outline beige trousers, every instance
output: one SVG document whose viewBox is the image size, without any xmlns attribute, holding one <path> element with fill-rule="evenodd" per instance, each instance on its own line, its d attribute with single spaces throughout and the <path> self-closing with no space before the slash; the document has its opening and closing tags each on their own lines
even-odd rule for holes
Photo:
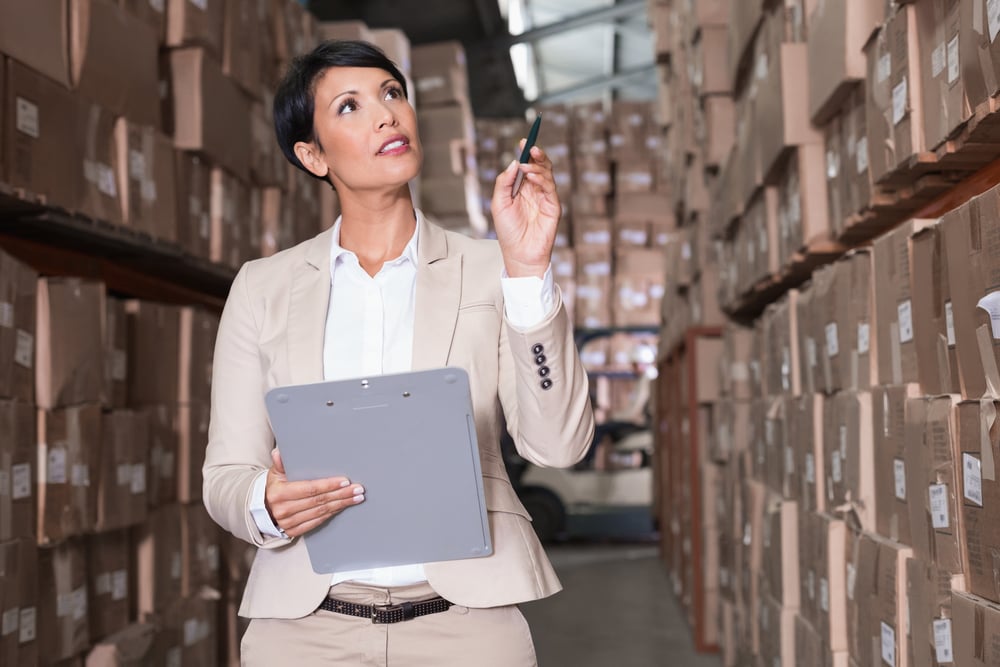
<svg viewBox="0 0 1000 667">
<path fill-rule="evenodd" d="M 321 610 L 301 619 L 252 619 L 241 643 L 241 664 L 248 667 L 339 665 L 356 667 L 536 667 L 537 663 L 530 631 L 526 621 L 516 605 L 482 609 L 453 606 L 447 611 L 393 624 L 373 624 L 371 620 Z M 331 588 L 330 595 L 338 599 L 361 604 L 395 604 L 434 597 L 435 593 L 426 583 L 390 588 L 382 588 L 345 581 Z"/>
</svg>

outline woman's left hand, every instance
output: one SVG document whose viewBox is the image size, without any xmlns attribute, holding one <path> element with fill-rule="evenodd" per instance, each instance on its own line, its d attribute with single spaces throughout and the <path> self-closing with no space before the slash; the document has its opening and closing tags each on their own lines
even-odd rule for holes
<svg viewBox="0 0 1000 667">
<path fill-rule="evenodd" d="M 543 276 L 550 262 L 557 226 L 562 212 L 555 184 L 551 161 L 540 147 L 534 145 L 530 152 L 531 159 L 525 165 L 515 161 L 499 174 L 496 180 L 491 205 L 494 225 L 508 276 L 512 277 Z M 519 170 L 525 174 L 517 196 L 511 197 L 512 188 Z"/>
</svg>

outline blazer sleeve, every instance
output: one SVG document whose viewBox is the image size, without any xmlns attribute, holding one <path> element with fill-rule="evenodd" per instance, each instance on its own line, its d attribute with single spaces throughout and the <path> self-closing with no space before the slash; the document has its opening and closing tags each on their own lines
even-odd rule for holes
<svg viewBox="0 0 1000 667">
<path fill-rule="evenodd" d="M 576 348 L 571 324 L 557 286 L 555 307 L 549 317 L 533 328 L 521 331 L 505 320 L 501 330 L 499 396 L 506 417 L 508 430 L 521 456 L 537 465 L 555 467 L 568 467 L 582 459 L 591 444 L 594 431 L 594 419 L 589 394 L 589 381 Z"/>
<path fill-rule="evenodd" d="M 214 354 L 209 438 L 203 470 L 203 500 L 208 513 L 221 527 L 241 539 L 261 547 L 270 548 L 286 545 L 286 540 L 261 535 L 249 510 L 254 480 L 260 472 L 270 467 L 274 438 L 267 416 L 264 400 L 265 384 L 260 356 L 258 328 L 251 299 L 250 277 L 251 265 L 245 264 L 234 279 L 221 317 Z"/>
</svg>

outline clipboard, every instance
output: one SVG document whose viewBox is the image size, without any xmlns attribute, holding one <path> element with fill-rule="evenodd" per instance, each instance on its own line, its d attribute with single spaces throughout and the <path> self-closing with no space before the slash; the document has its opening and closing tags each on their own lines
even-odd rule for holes
<svg viewBox="0 0 1000 667">
<path fill-rule="evenodd" d="M 295 481 L 342 475 L 365 487 L 365 502 L 348 508 L 303 537 L 315 572 L 324 573 L 490 556 L 492 551 L 468 374 L 462 368 L 437 369 L 271 389 L 264 399 L 288 479 Z"/>
</svg>

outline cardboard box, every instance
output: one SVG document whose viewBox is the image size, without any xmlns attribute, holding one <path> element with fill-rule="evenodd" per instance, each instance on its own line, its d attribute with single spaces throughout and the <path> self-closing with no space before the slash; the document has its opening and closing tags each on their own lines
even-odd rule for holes
<svg viewBox="0 0 1000 667">
<path fill-rule="evenodd" d="M 954 649 L 954 664 L 959 665 L 990 665 L 1000 662 L 1000 605 L 967 593 L 954 593 L 952 601 L 953 622 L 951 626 Z"/>
<path fill-rule="evenodd" d="M 190 307 L 181 307 L 179 314 L 179 389 L 176 401 L 180 403 L 202 402 L 206 403 L 211 400 L 212 363 L 219 322 L 218 316 L 200 308 Z"/>
<path fill-rule="evenodd" d="M 150 426 L 149 455 L 149 464 L 147 478 L 147 496 L 150 508 L 161 507 L 177 501 L 179 473 L 179 434 L 177 426 L 178 407 L 161 404 L 143 408 L 143 413 L 147 416 Z"/>
<path fill-rule="evenodd" d="M 609 247 L 589 247 L 585 248 L 577 248 L 576 311 L 576 327 L 598 328 L 611 326 L 612 321 L 611 304 L 611 295 L 612 284 L 611 269 L 612 255 Z"/>
<path fill-rule="evenodd" d="M 359 20 L 346 20 L 342 21 L 322 21 L 317 24 L 317 35 L 321 41 L 336 40 L 360 40 L 372 42 L 373 38 L 372 32 L 364 22 Z"/>
<path fill-rule="evenodd" d="M 242 2 L 235 0 L 225 0 L 224 7 L 222 50 L 223 72 L 237 83 L 252 98 L 260 98 L 262 82 L 259 61 L 259 35 L 262 31 L 258 6 L 262 3 Z"/>
<path fill-rule="evenodd" d="M 619 193 L 642 193 L 653 192 L 655 185 L 655 169 L 652 158 L 646 153 L 623 154 L 620 162 L 616 163 L 614 171 L 614 192 Z"/>
<path fill-rule="evenodd" d="M 38 280 L 37 321 L 38 343 L 36 365 L 36 405 L 44 410 L 90 402 L 100 402 L 104 392 L 104 328 L 106 324 L 106 297 L 103 283 L 75 278 L 43 278 Z"/>
<path fill-rule="evenodd" d="M 180 307 L 137 300 L 130 300 L 125 303 L 129 319 L 129 335 L 130 343 L 129 358 L 130 405 L 134 407 L 162 404 L 173 404 L 179 395 L 180 329 Z"/>
<path fill-rule="evenodd" d="M 104 375 L 102 404 L 106 409 L 124 408 L 127 404 L 127 375 L 128 361 L 127 320 L 124 300 L 106 297 L 106 323 L 104 329 Z"/>
<path fill-rule="evenodd" d="M 19 399 L 26 402 L 35 402 L 35 349 L 37 294 L 37 272 L 4 252 L 0 252 L 0 396 Z"/>
<path fill-rule="evenodd" d="M 886 664 L 904 667 L 910 664 L 908 634 L 907 569 L 906 564 L 912 553 L 911 548 L 864 532 L 860 539 L 860 556 L 854 589 L 854 600 L 858 608 L 858 623 L 856 636 L 852 638 L 852 654 L 858 656 L 861 665 L 879 665 L 878 658 Z"/>
<path fill-rule="evenodd" d="M 960 7 L 959 62 L 961 66 L 961 77 L 964 83 L 969 106 L 973 111 L 986 100 L 996 94 L 1000 81 L 998 77 L 1000 70 L 1000 51 L 994 40 L 997 28 L 995 6 L 988 0 L 963 0 Z"/>
<path fill-rule="evenodd" d="M 994 555 L 1000 548 L 1000 536 L 994 518 L 996 507 L 1000 506 L 1000 485 L 996 478 L 995 462 L 1000 455 L 1000 446 L 995 428 L 997 403 L 991 399 L 962 401 L 958 406 L 958 429 L 961 472 L 961 520 L 965 533 L 964 543 L 967 550 L 968 563 L 965 569 L 968 591 L 994 601 L 1000 601 L 1000 584 L 995 575 Z"/>
<path fill-rule="evenodd" d="M 43 546 L 56 543 L 66 538 L 90 532 L 95 527 L 97 508 L 97 485 L 91 481 L 97 479 L 101 450 L 101 409 L 99 404 L 93 403 L 52 410 L 37 410 L 38 517 L 37 534 L 38 543 Z"/>
<path fill-rule="evenodd" d="M 925 395 L 935 395 L 948 393 L 961 393 L 954 322 L 943 230 L 942 225 L 936 224 L 914 232 L 910 240 L 910 274 L 912 301 L 912 320 L 918 379 Z"/>
<path fill-rule="evenodd" d="M 857 83 L 865 79 L 866 66 L 863 48 L 872 32 L 885 20 L 885 3 L 865 0 L 847 0 L 843 2 L 816 2 L 808 21 L 809 102 L 810 116 L 815 124 L 821 125 L 829 120 Z"/>
<path fill-rule="evenodd" d="M 196 596 L 204 588 L 219 591 L 221 582 L 220 577 L 221 573 L 220 550 L 221 532 L 201 503 L 181 504 L 181 538 L 182 560 L 181 593 L 182 597 Z"/>
<path fill-rule="evenodd" d="M 411 43 L 404 30 L 392 28 L 379 28 L 370 30 L 373 43 L 378 46 L 406 77 L 410 77 L 412 73 Z"/>
<path fill-rule="evenodd" d="M 898 167 L 905 166 L 911 157 L 924 151 L 923 120 L 920 62 L 917 40 L 917 25 L 914 5 L 906 5 L 890 11 L 885 26 L 865 45 L 868 63 L 867 94 L 868 142 L 870 149 L 870 159 L 873 178 L 876 182 L 886 180 Z"/>
<path fill-rule="evenodd" d="M 0 51 L 67 89 L 71 86 L 69 41 L 70 35 L 68 28 L 69 12 L 67 0 L 43 0 L 26 4 L 13 0 L 4 0 L 0 5 Z"/>
<path fill-rule="evenodd" d="M 758 621 L 761 595 L 760 586 L 763 548 L 762 531 L 765 496 L 765 488 L 760 484 L 751 480 L 743 484 L 743 495 L 741 503 L 744 543 L 743 577 L 741 579 L 741 600 L 748 612 L 748 626 L 750 636 L 746 638 L 746 642 L 752 652 L 756 654 L 760 649 L 761 640 Z"/>
<path fill-rule="evenodd" d="M 125 410 L 118 410 L 102 414 L 102 436 L 99 458 L 99 466 L 95 471 L 93 483 L 96 488 L 97 502 L 95 531 L 100 532 L 112 531 L 141 523 L 147 516 L 147 489 L 148 469 L 149 417 L 140 412 Z"/>
<path fill-rule="evenodd" d="M 613 320 L 616 326 L 656 326 L 660 323 L 661 301 L 664 293 L 665 259 L 660 250 L 637 248 L 618 248 L 615 258 L 617 270 L 614 274 L 613 283 L 615 298 L 612 306 Z"/>
<path fill-rule="evenodd" d="M 88 573 L 88 601 L 90 636 L 94 643 L 127 627 L 130 619 L 130 607 L 133 597 L 129 586 L 130 574 L 130 545 L 128 531 L 116 531 L 97 535 L 89 536 L 86 541 L 86 558 Z"/>
<path fill-rule="evenodd" d="M 251 164 L 250 169 L 251 183 L 258 186 L 282 186 L 287 178 L 289 164 L 277 144 L 276 140 L 271 107 L 260 102 L 254 102 L 251 108 Z"/>
<path fill-rule="evenodd" d="M 965 84 L 962 75 L 960 40 L 960 8 L 965 3 L 960 0 L 947 0 L 943 2 L 919 2 L 914 5 L 918 36 L 924 137 L 928 149 L 935 148 L 948 138 L 959 127 L 971 117 L 971 111 L 966 102 Z"/>
<path fill-rule="evenodd" d="M 801 616 L 811 624 L 831 651 L 846 651 L 848 647 L 846 570 L 847 530 L 844 522 L 829 515 L 802 511 L 799 516 L 799 561 Z"/>
<path fill-rule="evenodd" d="M 909 517 L 912 530 L 912 544 L 915 556 L 922 561 L 934 565 L 945 574 L 963 574 L 967 560 L 959 478 L 959 442 L 956 405 L 958 397 L 941 396 L 933 398 L 911 399 L 907 404 L 906 482 L 910 496 Z"/>
<path fill-rule="evenodd" d="M 846 164 L 848 176 L 845 180 L 847 196 L 845 209 L 848 215 L 865 210 L 873 199 L 873 182 L 870 155 L 874 148 L 869 148 L 867 125 L 866 94 L 863 86 L 857 86 L 846 103 L 843 131 L 844 147 L 841 158 L 842 164 Z"/>
<path fill-rule="evenodd" d="M 170 51 L 169 58 L 174 105 L 174 143 L 176 148 L 199 152 L 244 181 L 248 180 L 251 155 L 250 105 L 235 83 L 225 76 L 217 63 L 202 48 L 183 48 Z M 185 0 L 176 0 L 187 7 L 192 5 Z"/>
<path fill-rule="evenodd" d="M 766 505 L 763 526 L 763 567 L 768 597 L 778 604 L 783 610 L 798 610 L 800 605 L 799 549 L 798 508 L 797 502 L 783 499 L 777 496 L 771 496 Z"/>
<path fill-rule="evenodd" d="M 840 237 L 844 230 L 848 215 L 848 209 L 847 182 L 850 178 L 849 171 L 854 165 L 844 161 L 844 133 L 847 125 L 845 112 L 842 108 L 823 128 L 823 141 L 826 152 L 827 206 L 829 220 L 835 236 Z"/>
<path fill-rule="evenodd" d="M 5 665 L 35 665 L 38 660 L 38 647 L 36 639 L 38 610 L 37 604 L 38 588 L 38 551 L 33 538 L 16 540 L 0 543 L 0 615 L 2 619 L 4 632 L 0 634 L 0 657 Z"/>
<path fill-rule="evenodd" d="M 735 141 L 735 128 L 736 124 L 735 109 L 732 98 L 727 95 L 711 95 L 703 98 L 700 103 L 704 117 L 705 131 L 704 158 L 707 167 L 718 167 L 726 162 L 727 157 Z"/>
<path fill-rule="evenodd" d="M 122 219 L 124 223 L 155 238 L 170 241 L 177 241 L 177 193 L 175 155 L 172 141 L 151 127 L 142 126 L 118 118 L 115 130 L 118 155 L 116 162 L 117 180 L 122 208 Z"/>
<path fill-rule="evenodd" d="M 771 665 L 789 666 L 802 664 L 796 661 L 795 626 L 796 610 L 785 607 L 767 595 L 762 595 L 760 602 L 760 610 L 758 615 L 760 644 L 760 657 L 762 664 Z"/>
<path fill-rule="evenodd" d="M 813 277 L 812 311 L 810 315 L 810 326 L 817 345 L 817 362 L 812 369 L 814 373 L 813 384 L 817 389 L 831 392 L 846 389 L 871 387 L 873 357 L 876 353 L 871 333 L 871 314 L 870 291 L 871 261 L 869 250 L 855 250 L 833 264 L 818 270 Z M 807 348 L 807 361 L 811 366 L 810 352 Z"/>
<path fill-rule="evenodd" d="M 453 40 L 420 45 L 411 47 L 412 67 L 417 101 L 423 107 L 439 105 L 468 100 L 468 79 L 465 50 L 461 43 Z"/>
<path fill-rule="evenodd" d="M 825 469 L 823 451 L 823 408 L 824 398 L 822 394 L 804 394 L 786 399 L 785 412 L 787 423 L 788 446 L 791 450 L 792 462 L 790 468 L 793 473 L 787 474 L 789 497 L 798 501 L 801 511 L 823 511 L 826 507 L 824 476 Z"/>
<path fill-rule="evenodd" d="M 960 575 L 949 575 L 917 558 L 907 561 L 907 595 L 909 603 L 909 626 L 912 644 L 911 663 L 915 665 L 929 665 L 937 667 L 943 664 L 954 664 L 955 648 L 953 632 L 952 593 L 964 591 L 964 577 Z"/>
<path fill-rule="evenodd" d="M 218 655 L 217 619 L 219 615 L 218 603 L 213 599 L 203 599 L 199 597 L 192 597 L 174 602 L 164 611 L 155 617 L 157 627 L 160 629 L 155 638 L 152 651 L 154 661 L 163 661 L 162 664 L 201 665 L 213 665 L 222 664 Z"/>
<path fill-rule="evenodd" d="M 6 59 L 6 89 L 4 93 L 5 110 L 2 146 L 5 152 L 3 160 L 6 177 L 10 185 L 42 198 L 49 204 L 74 209 L 79 203 L 82 184 L 79 170 L 81 163 L 81 146 L 78 134 L 79 100 L 65 88 L 12 59 Z M 12 25 L 22 25 L 19 17 Z"/>
<path fill-rule="evenodd" d="M 158 48 L 160 40 L 156 31 L 150 24 L 126 10 L 115 0 L 82 0 L 69 3 L 69 29 L 71 78 L 76 92 L 82 97 L 109 111 L 114 116 L 123 116 L 136 123 L 156 127 L 161 124 L 158 85 Z"/>
<path fill-rule="evenodd" d="M 153 624 L 133 623 L 112 634 L 95 639 L 93 647 L 87 655 L 85 663 L 86 667 L 121 667 L 125 665 L 142 664 L 144 660 L 153 661 L 152 648 L 157 630 Z"/>
<path fill-rule="evenodd" d="M 758 191 L 747 204 L 742 218 L 738 224 L 736 246 L 738 254 L 738 271 L 741 277 L 740 284 L 745 289 L 778 274 L 780 269 L 778 230 L 778 191 L 776 187 L 768 186 Z"/>
<path fill-rule="evenodd" d="M 121 155 L 115 130 L 116 120 L 111 113 L 97 105 L 81 99 L 78 117 L 77 136 L 81 146 L 79 153 L 81 160 L 77 166 L 77 182 L 81 184 L 80 199 L 77 206 L 82 213 L 92 218 L 120 225 L 123 221 L 123 202 L 118 182 L 120 170 L 119 161 Z"/>
<path fill-rule="evenodd" d="M 723 25 L 704 25 L 696 35 L 691 45 L 689 67 L 689 77 L 698 95 L 727 94 L 732 92 L 732 81 L 728 67 L 728 28 Z"/>
<path fill-rule="evenodd" d="M 871 394 L 867 392 L 842 391 L 827 399 L 824 405 L 824 423 L 825 483 L 829 508 L 847 507 L 845 514 L 853 516 L 864 530 L 875 531 L 877 516 L 875 482 L 875 461 L 873 447 Z"/>
<path fill-rule="evenodd" d="M 799 363 L 797 307 L 798 290 L 792 289 L 765 310 L 764 321 L 767 360 L 765 366 L 765 381 L 767 394 L 771 396 L 786 395 L 798 396 L 801 392 Z"/>
<path fill-rule="evenodd" d="M 728 462 L 730 458 L 743 452 L 749 447 L 748 436 L 748 431 L 750 424 L 750 402 L 741 400 L 723 399 L 716 406 L 715 434 L 712 440 L 709 455 L 712 460 L 722 463 Z"/>
<path fill-rule="evenodd" d="M 884 537 L 912 546 L 916 537 L 911 538 L 910 508 L 915 505 L 920 506 L 921 488 L 915 481 L 923 476 L 923 471 L 912 470 L 909 460 L 910 449 L 920 449 L 925 423 L 921 409 L 915 415 L 908 412 L 913 399 L 920 395 L 918 386 L 914 384 L 875 387 L 872 391 L 873 426 L 875 457 L 875 486 L 877 497 L 876 532 Z"/>
<path fill-rule="evenodd" d="M 179 405 L 177 413 L 178 437 L 178 501 L 187 503 L 200 501 L 202 492 L 202 468 L 205 458 L 205 451 L 208 441 L 208 432 L 210 409 L 208 402 L 193 402 Z"/>
<path fill-rule="evenodd" d="M 39 660 L 40 664 L 53 664 L 61 660 L 66 660 L 86 650 L 90 644 L 88 605 L 88 575 L 84 540 L 69 540 L 57 546 L 38 550 L 38 617 L 37 621 Z"/>
<path fill-rule="evenodd" d="M 140 620 L 146 620 L 153 614 L 167 608 L 182 596 L 183 547 L 182 542 L 182 507 L 178 505 L 166 505 L 150 513 L 149 520 L 139 526 L 133 535 L 133 543 L 135 551 L 135 572 L 134 589 L 136 593 L 138 615 Z"/>
<path fill-rule="evenodd" d="M 0 543 L 20 538 L 34 539 L 36 527 L 36 489 L 35 464 L 36 456 L 35 409 L 31 404 L 9 400 L 0 400 L 0 430 L 5 436 L 0 442 L 0 481 L 6 481 L 0 487 Z"/>
<path fill-rule="evenodd" d="M 724 350 L 723 357 L 720 363 L 720 394 L 738 400 L 749 400 L 752 396 L 750 388 L 750 354 L 752 330 L 735 324 L 731 322 L 723 331 Z"/>
<path fill-rule="evenodd" d="M 166 42 L 167 47 L 197 46 L 206 48 L 215 60 L 221 62 L 223 51 L 223 35 L 225 2 L 221 0 L 213 0 L 202 3 L 193 3 L 188 0 L 167 0 L 167 19 Z"/>
<path fill-rule="evenodd" d="M 919 382 L 916 334 L 917 322 L 914 311 L 914 294 L 928 305 L 932 295 L 913 291 L 912 279 L 927 279 L 924 275 L 918 278 L 911 273 L 911 235 L 937 223 L 933 220 L 910 220 L 875 240 L 872 253 L 874 275 L 873 284 L 876 348 L 879 352 L 877 382 L 881 384 L 898 384 Z M 920 322 L 926 327 L 928 322 Z"/>
<path fill-rule="evenodd" d="M 177 216 L 177 239 L 182 248 L 192 256 L 208 260 L 211 248 L 211 168 L 204 160 L 193 154 L 177 151 L 176 155 Z"/>
<path fill-rule="evenodd" d="M 249 190 L 238 178 L 219 168 L 213 168 L 211 174 L 211 196 L 210 211 L 211 227 L 209 260 L 235 269 L 242 265 L 242 250 L 243 236 L 246 232 L 244 225 L 247 219 L 249 210 Z"/>
<path fill-rule="evenodd" d="M 821 266 L 813 275 L 813 279 L 800 287 L 797 308 L 797 313 L 799 337 L 798 343 L 800 359 L 800 384 L 803 394 L 809 394 L 821 391 L 825 388 L 825 379 L 821 376 L 822 371 L 819 364 L 821 348 L 817 341 L 817 329 L 814 320 L 814 308 L 819 309 L 819 305 L 813 305 L 817 298 L 816 280 L 820 281 L 820 288 L 823 281 L 828 281 L 830 274 L 823 275 L 825 269 Z"/>
<path fill-rule="evenodd" d="M 740 81 L 739 73 L 746 64 L 750 57 L 757 29 L 763 18 L 763 3 L 747 2 L 740 0 L 729 0 L 728 14 L 729 18 L 729 26 L 727 39 L 728 49 L 728 68 L 733 81 Z"/>
<path fill-rule="evenodd" d="M 824 171 L 824 152 L 822 144 L 800 145 L 777 170 L 778 205 L 779 258 L 782 265 L 787 265 L 795 254 L 831 237 L 831 227 L 826 208 L 823 204 L 826 200 L 826 183 Z"/>
<path fill-rule="evenodd" d="M 158 45 L 162 45 L 166 36 L 166 3 L 157 1 L 151 2 L 148 0 L 121 0 L 121 5 L 129 12 L 133 15 L 141 19 L 154 29 Z"/>
</svg>

